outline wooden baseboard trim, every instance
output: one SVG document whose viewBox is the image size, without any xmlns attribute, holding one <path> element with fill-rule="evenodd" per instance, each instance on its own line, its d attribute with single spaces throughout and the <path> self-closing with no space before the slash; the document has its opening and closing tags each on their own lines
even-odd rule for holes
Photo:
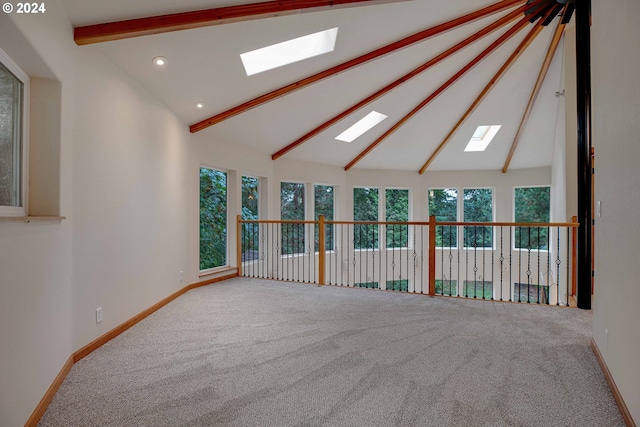
<svg viewBox="0 0 640 427">
<path fill-rule="evenodd" d="M 47 391 L 30 417 L 25 424 L 25 427 L 34 427 L 36 426 L 47 409 L 68 373 L 71 369 L 74 363 L 72 355 L 67 360 Z"/>
<path fill-rule="evenodd" d="M 72 367 L 74 363 L 80 360 L 106 343 L 161 308 L 185 293 L 193 289 L 230 279 L 238 276 L 237 273 L 230 274 L 190 284 L 172 294 L 130 319 L 78 350 L 70 356 L 36 408 L 24 426 L 29 427 L 36 426 L 45 412 Z"/>
<path fill-rule="evenodd" d="M 591 341 L 591 347 L 594 354 L 600 365 L 616 402 L 620 410 L 627 427 L 637 427 L 621 395 L 598 347 L 593 338 Z"/>
<path fill-rule="evenodd" d="M 107 342 L 119 335 L 156 311 L 190 290 L 199 287 L 229 279 L 237 276 L 237 274 L 230 274 L 203 281 L 190 284 L 172 294 L 111 330 L 85 346 L 73 354 L 74 363 L 80 360 L 103 345 Z"/>
</svg>

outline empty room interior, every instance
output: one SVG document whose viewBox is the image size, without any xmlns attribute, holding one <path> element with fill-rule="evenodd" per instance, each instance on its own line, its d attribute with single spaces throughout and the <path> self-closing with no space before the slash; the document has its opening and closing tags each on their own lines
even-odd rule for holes
<svg viewBox="0 0 640 427">
<path fill-rule="evenodd" d="M 22 4 L 8 0 L 0 16 L 0 425 L 595 425 L 636 425 L 640 420 L 640 277 L 635 271 L 640 235 L 635 213 L 640 209 L 640 91 L 639 70 L 640 4 L 629 0 L 467 0 L 343 0 L 325 1 L 163 0 L 52 0 Z"/>
</svg>

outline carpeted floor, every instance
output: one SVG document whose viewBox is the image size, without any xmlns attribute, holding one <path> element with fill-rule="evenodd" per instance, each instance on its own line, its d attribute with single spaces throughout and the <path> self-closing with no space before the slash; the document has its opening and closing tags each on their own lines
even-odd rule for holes
<svg viewBox="0 0 640 427">
<path fill-rule="evenodd" d="M 625 426 L 590 346 L 591 313 L 575 309 L 419 296 L 396 293 L 238 278 L 189 292 L 75 364 L 40 422 L 41 426 L 498 426 Z"/>
</svg>

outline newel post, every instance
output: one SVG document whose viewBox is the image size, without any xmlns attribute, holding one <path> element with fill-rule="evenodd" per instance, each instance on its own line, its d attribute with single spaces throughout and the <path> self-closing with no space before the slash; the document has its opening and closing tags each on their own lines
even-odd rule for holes
<svg viewBox="0 0 640 427">
<path fill-rule="evenodd" d="M 429 275 L 429 284 L 428 295 L 435 295 L 436 261 L 436 219 L 433 215 L 429 217 L 429 225 L 428 229 L 429 237 L 429 246 L 428 250 L 429 256 L 429 263 L 428 267 Z"/>
<path fill-rule="evenodd" d="M 318 264 L 319 268 L 318 277 L 318 283 L 321 287 L 326 284 L 325 279 L 325 248 L 326 250 L 325 241 L 325 215 L 320 215 L 317 223 L 319 228 L 318 232 L 319 244 L 319 260 Z"/>
<path fill-rule="evenodd" d="M 242 230 L 241 215 L 237 215 L 237 234 L 236 238 L 237 264 L 237 272 L 238 276 L 242 276 Z"/>
</svg>

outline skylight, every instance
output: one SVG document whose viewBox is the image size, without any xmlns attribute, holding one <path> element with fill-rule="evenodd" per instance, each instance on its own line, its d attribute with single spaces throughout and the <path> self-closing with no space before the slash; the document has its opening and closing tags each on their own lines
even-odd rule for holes
<svg viewBox="0 0 640 427">
<path fill-rule="evenodd" d="M 484 125 L 482 126 L 478 126 L 472 137 L 464 150 L 466 152 L 473 152 L 484 151 L 500 129 L 502 125 Z"/>
<path fill-rule="evenodd" d="M 255 50 L 240 54 L 247 76 L 249 76 L 320 55 L 333 51 L 337 37 L 338 27 L 334 28 L 300 37 Z"/>
<path fill-rule="evenodd" d="M 373 111 L 336 137 L 335 139 L 346 142 L 351 142 L 384 120 L 387 116 L 375 111 Z"/>
</svg>

